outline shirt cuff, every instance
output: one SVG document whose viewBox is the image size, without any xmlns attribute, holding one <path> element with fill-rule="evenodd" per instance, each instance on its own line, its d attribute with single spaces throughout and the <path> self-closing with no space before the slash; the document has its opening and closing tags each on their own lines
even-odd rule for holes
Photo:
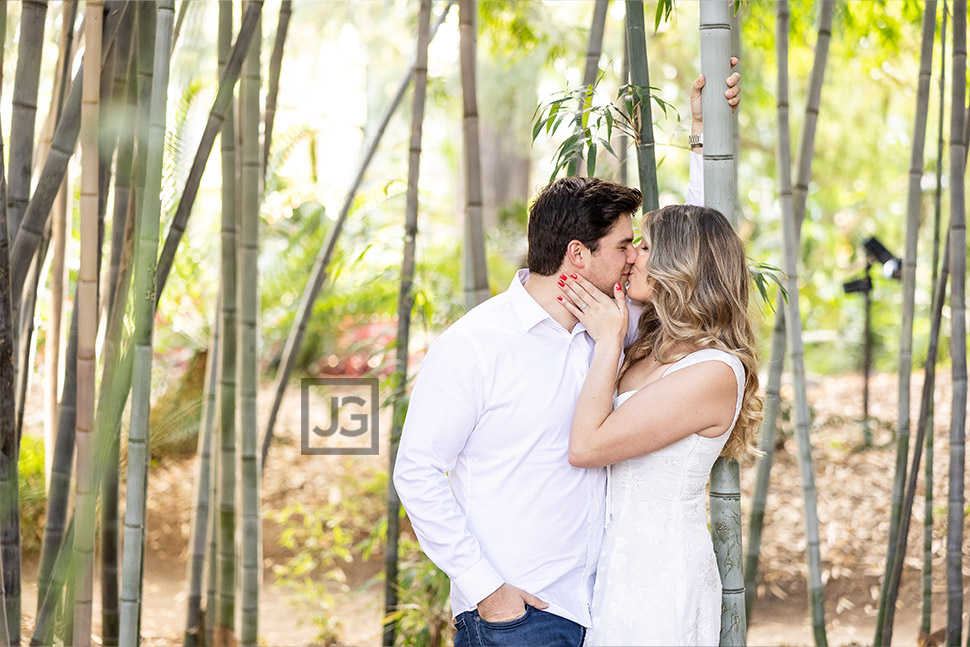
<svg viewBox="0 0 970 647">
<path fill-rule="evenodd" d="M 696 206 L 704 206 L 704 184 L 703 161 L 703 154 L 691 151 L 689 155 L 689 179 L 686 198 L 686 204 Z"/>
<path fill-rule="evenodd" d="M 465 598 L 476 605 L 498 589 L 505 581 L 483 556 L 477 563 L 460 575 L 453 579 L 453 584 L 462 594 Z"/>
</svg>

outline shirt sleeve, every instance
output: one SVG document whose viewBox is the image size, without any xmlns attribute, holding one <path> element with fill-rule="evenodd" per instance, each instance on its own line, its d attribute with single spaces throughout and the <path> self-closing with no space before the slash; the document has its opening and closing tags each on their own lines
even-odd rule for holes
<svg viewBox="0 0 970 647">
<path fill-rule="evenodd" d="M 702 154 L 691 151 L 689 155 L 689 180 L 687 189 L 686 204 L 696 206 L 704 206 L 704 185 L 703 156 Z"/>
<path fill-rule="evenodd" d="M 448 330 L 433 343 L 422 363 L 410 400 L 394 470 L 393 481 L 422 548 L 429 558 L 451 578 L 453 584 L 467 600 L 481 601 L 501 586 L 504 580 L 484 556 L 477 538 L 469 531 L 465 516 L 455 498 L 448 478 L 483 409 L 483 392 L 482 367 L 471 340 L 459 331 Z"/>
</svg>

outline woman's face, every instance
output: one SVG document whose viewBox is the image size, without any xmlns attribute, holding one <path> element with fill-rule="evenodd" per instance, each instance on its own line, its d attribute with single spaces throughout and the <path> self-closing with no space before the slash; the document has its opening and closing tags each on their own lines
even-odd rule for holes
<svg viewBox="0 0 970 647">
<path fill-rule="evenodd" d="M 631 271 L 627 293 L 631 299 L 644 303 L 650 301 L 653 291 L 655 280 L 649 277 L 647 269 L 650 251 L 650 241 L 644 234 L 641 244 L 638 255 Z"/>
</svg>

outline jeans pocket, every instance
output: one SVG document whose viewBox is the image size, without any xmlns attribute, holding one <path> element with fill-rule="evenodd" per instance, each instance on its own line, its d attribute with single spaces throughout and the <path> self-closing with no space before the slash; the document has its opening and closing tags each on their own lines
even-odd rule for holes
<svg viewBox="0 0 970 647">
<path fill-rule="evenodd" d="M 533 612 L 533 607 L 526 605 L 524 613 L 520 616 L 511 620 L 498 622 L 490 622 L 483 619 L 476 609 L 474 612 L 476 621 L 488 628 L 496 630 L 511 629 L 523 624 Z"/>
</svg>

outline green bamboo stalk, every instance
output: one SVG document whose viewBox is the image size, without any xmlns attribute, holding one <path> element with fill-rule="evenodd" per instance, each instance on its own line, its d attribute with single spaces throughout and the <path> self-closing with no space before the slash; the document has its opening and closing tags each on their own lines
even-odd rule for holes
<svg viewBox="0 0 970 647">
<path fill-rule="evenodd" d="M 480 134 L 478 112 L 476 75 L 477 61 L 477 36 L 475 15 L 477 11 L 476 0 L 459 0 L 460 62 L 464 116 L 463 121 L 465 188 L 465 206 L 463 223 L 464 243 L 462 248 L 464 297 L 465 305 L 469 310 L 490 297 L 488 282 L 484 227 L 482 219 L 482 191 Z"/>
<path fill-rule="evenodd" d="M 52 216 L 52 240 L 54 247 L 52 252 L 50 288 L 51 312 L 45 337 L 44 361 L 45 365 L 44 396 L 45 482 L 45 488 L 49 491 L 54 442 L 56 436 L 63 310 L 65 290 L 65 267 L 68 183 L 66 175 L 54 202 Z M 42 159 L 38 158 L 42 167 L 51 143 L 55 123 L 60 115 L 70 72 L 69 63 L 78 0 L 67 0 L 62 7 L 62 27 L 55 83 L 56 91 L 53 96 L 41 152 Z"/>
<path fill-rule="evenodd" d="M 779 298 L 770 343 L 771 352 L 768 367 L 768 375 L 761 428 L 760 448 L 763 453 L 757 464 L 756 481 L 751 500 L 751 513 L 749 518 L 747 551 L 744 564 L 745 588 L 745 604 L 746 614 L 749 619 L 753 610 L 767 495 L 776 442 L 777 419 L 779 410 L 781 380 L 786 350 L 784 309 L 783 299 Z"/>
<path fill-rule="evenodd" d="M 628 182 L 628 171 L 627 167 L 628 149 L 628 144 L 626 135 L 619 129 L 617 129 L 617 139 L 618 143 L 613 147 L 617 154 L 617 162 L 619 170 L 618 179 L 619 183 L 626 186 Z M 621 66 L 620 81 L 621 86 L 630 83 L 630 70 L 629 57 L 628 32 L 624 28 L 623 35 L 623 50 Z"/>
<path fill-rule="evenodd" d="M 930 335 L 929 348 L 924 366 L 924 395 L 928 388 L 930 393 L 921 400 L 920 419 L 918 430 L 925 427 L 925 453 L 923 543 L 922 593 L 921 615 L 919 635 L 927 638 L 931 632 L 933 552 L 932 544 L 933 536 L 934 431 L 934 397 L 937 350 L 940 326 L 937 324 L 937 336 Z M 941 39 L 941 58 L 939 82 L 939 103 L 936 184 L 934 199 L 934 228 L 932 270 L 932 285 L 935 292 L 939 274 L 948 273 L 948 256 L 940 268 L 940 239 L 942 204 L 942 177 L 944 157 L 944 120 L 946 65 L 946 41 L 948 7 L 947 0 L 943 1 Z M 944 249 L 950 249 L 947 241 Z"/>
<path fill-rule="evenodd" d="M 158 248 L 158 231 L 160 212 L 160 196 L 172 30 L 174 18 L 174 0 L 162 0 L 158 3 L 146 176 L 146 182 L 134 266 L 134 313 L 132 402 L 128 446 L 128 474 L 126 490 L 125 533 L 122 580 L 120 644 L 127 647 L 135 647 L 139 642 L 147 480 L 153 320 L 155 303 L 154 278 Z"/>
<path fill-rule="evenodd" d="M 711 529 L 714 549 L 722 585 L 722 595 L 719 644 L 723 646 L 745 645 L 747 626 L 744 605 L 745 590 L 742 571 L 742 550 L 739 467 L 737 461 L 721 457 L 713 465 L 710 484 Z M 730 216 L 734 214 L 737 197 L 733 124 L 730 107 L 719 92 L 705 92 L 702 97 L 706 139 L 704 149 L 705 205 Z M 733 8 L 726 0 L 706 0 L 700 4 L 700 30 L 701 70 L 706 79 L 726 79 L 730 73 L 731 39 L 730 15 Z"/>
<path fill-rule="evenodd" d="M 312 311 L 313 305 L 327 275 L 327 269 L 338 239 L 364 176 L 390 120 L 401 101 L 412 80 L 413 60 L 400 83 L 394 96 L 382 115 L 377 128 L 365 145 L 350 186 L 337 218 L 328 231 L 323 245 L 317 255 L 307 283 L 304 289 L 295 319 L 286 341 L 274 384 L 274 397 L 262 443 L 262 464 L 264 468 L 273 436 L 273 431 L 284 393 Z M 433 27 L 430 35 L 431 41 L 446 17 L 455 0 L 449 0 Z"/>
<path fill-rule="evenodd" d="M 643 196 L 643 211 L 650 211 L 659 208 L 659 195 L 656 172 L 656 163 L 649 76 L 644 20 L 644 9 L 642 0 L 626 0 L 626 27 L 628 38 L 631 84 L 634 88 L 634 116 L 636 120 L 638 135 L 636 143 L 640 189 Z"/>
<path fill-rule="evenodd" d="M 216 137 L 222 127 L 226 117 L 226 112 L 232 100 L 235 85 L 239 78 L 246 53 L 255 33 L 261 13 L 263 0 L 250 0 L 245 11 L 239 33 L 220 77 L 218 90 L 211 109 L 201 140 L 191 167 L 158 261 L 158 270 L 155 285 L 156 299 L 160 298 L 169 274 L 179 242 L 184 234 L 186 224 L 197 196 L 202 176 Z"/>
<path fill-rule="evenodd" d="M 29 198 L 33 157 L 37 102 L 47 6 L 47 0 L 24 0 L 21 4 L 21 15 L 17 65 L 14 84 L 11 123 L 8 180 L 8 233 L 11 240 L 15 239 Z M 14 313 L 18 311 L 17 304 L 14 304 Z"/>
<path fill-rule="evenodd" d="M 924 168 L 923 161 L 936 23 L 936 0 L 927 0 L 923 6 L 921 33 L 921 45 L 914 126 L 909 173 L 906 225 L 906 238 L 902 278 L 903 303 L 899 350 L 896 443 L 896 463 L 892 490 L 889 535 L 885 570 L 881 587 L 874 645 L 891 644 L 895 601 L 898 585 L 904 553 L 896 553 L 898 540 L 905 547 L 907 537 L 899 537 L 901 527 L 908 532 L 909 518 L 901 523 L 904 489 L 906 481 L 911 421 L 910 398 L 913 322 L 915 306 L 916 266 L 920 216 L 922 209 L 922 190 L 920 185 Z M 917 446 L 914 456 L 914 467 L 921 452 L 921 447 Z"/>
<path fill-rule="evenodd" d="M 259 589 L 261 568 L 260 550 L 261 534 L 259 507 L 260 462 L 258 458 L 257 399 L 259 369 L 256 351 L 258 347 L 259 289 L 258 282 L 258 234 L 261 197 L 261 148 L 259 144 L 261 26 L 259 22 L 246 59 L 245 72 L 240 84 L 240 129 L 241 227 L 237 241 L 237 306 L 239 314 L 239 334 L 237 340 L 237 378 L 238 386 L 236 406 L 240 453 L 240 498 L 242 517 L 240 586 L 241 604 L 240 644 L 244 647 L 255 647 L 258 642 Z"/>
<path fill-rule="evenodd" d="M 962 578 L 962 562 L 966 416 L 967 382 L 965 312 L 966 231 L 965 216 L 965 144 L 963 138 L 963 114 L 966 90 L 966 28 L 967 0 L 953 0 L 953 59 L 951 89 L 952 95 L 950 141 L 950 262 L 951 282 L 950 291 L 951 329 L 950 350 L 952 370 L 952 403 L 950 437 L 950 456 L 947 525 L 947 605 L 946 644 L 958 647 L 961 643 L 963 601 Z"/>
<path fill-rule="evenodd" d="M 203 392 L 203 408 L 197 449 L 198 469 L 195 481 L 194 503 L 189 544 L 190 556 L 188 567 L 188 597 L 184 643 L 185 647 L 195 647 L 202 644 L 202 615 L 201 610 L 202 584 L 209 527 L 208 521 L 210 516 L 211 470 L 210 466 L 212 439 L 216 408 L 216 394 L 218 382 L 217 361 L 221 340 L 221 306 L 222 296 L 220 288 L 208 351 Z"/>
<path fill-rule="evenodd" d="M 61 404 L 59 409 L 43 542 L 39 571 L 37 609 L 43 605 L 56 557 L 60 549 L 66 523 L 71 477 L 73 465 L 77 378 L 76 362 L 66 362 Z M 78 132 L 81 94 L 80 78 L 76 77 L 64 110 L 56 128 L 51 150 L 21 227 L 21 235 L 27 233 L 27 223 L 42 203 L 47 205 L 48 212 L 62 180 L 67 161 L 73 152 Z M 114 0 L 106 2 L 103 43 L 107 48 L 113 42 L 128 5 Z M 65 357 L 74 357 L 77 352 L 77 308 L 73 310 Z M 13 268 L 13 250 L 11 250 L 11 282 L 12 298 L 16 298 L 18 290 L 15 282 Z M 64 166 L 57 169 L 59 158 Z M 74 140 L 69 142 L 72 131 Z"/>
<path fill-rule="evenodd" d="M 235 120 L 234 103 L 230 101 L 225 111 L 221 137 L 222 181 L 221 279 L 222 293 L 228 296 L 222 300 L 222 344 L 219 356 L 218 431 L 219 445 L 217 495 L 214 500 L 218 500 L 217 547 L 218 565 L 213 561 L 209 568 L 217 570 L 214 605 L 207 607 L 207 625 L 211 625 L 213 634 L 210 645 L 230 645 L 234 643 L 235 585 L 235 456 L 236 452 L 235 433 L 236 368 L 237 340 L 237 280 L 236 175 Z M 219 4 L 218 50 L 221 69 L 228 64 L 229 45 L 232 39 L 232 2 L 223 0 Z"/>
<path fill-rule="evenodd" d="M 383 645 L 394 645 L 398 625 L 391 615 L 398 610 L 398 539 L 400 527 L 400 499 L 393 482 L 393 470 L 407 406 L 406 392 L 409 338 L 413 298 L 412 292 L 415 267 L 415 252 L 418 227 L 420 162 L 422 147 L 422 135 L 427 89 L 428 48 L 431 38 L 431 0 L 421 0 L 419 7 L 416 54 L 413 72 L 413 90 L 408 165 L 403 258 L 398 303 L 398 326 L 396 343 L 395 382 L 387 496 L 387 548 L 385 552 L 385 613 Z M 468 39 L 474 37 L 474 31 L 469 35 L 468 14 L 474 10 L 474 3 L 467 0 L 460 0 L 459 5 L 463 44 L 463 90 L 468 56 Z M 465 105 L 467 114 L 469 102 L 466 97 Z M 474 67 L 474 56 L 470 63 Z"/>
<path fill-rule="evenodd" d="M 598 65 L 602 52 L 602 46 L 609 0 L 595 0 L 586 53 L 582 84 L 587 90 L 579 107 L 583 114 L 592 106 L 592 91 L 597 79 L 599 70 Z M 572 158 L 567 165 L 566 174 L 573 177 L 579 172 L 582 156 L 580 147 L 580 154 Z M 582 114 L 577 116 L 574 132 L 582 134 L 584 121 Z"/>
<path fill-rule="evenodd" d="M 19 301 L 21 288 L 24 284 L 28 270 L 42 241 L 55 197 L 62 183 L 69 159 L 73 154 L 78 138 L 81 97 L 80 70 L 75 77 L 59 121 L 56 127 L 49 154 L 37 181 L 34 191 L 23 215 L 18 232 L 11 249 L 11 284 L 14 291 L 13 296 L 15 303 Z M 123 0 L 106 0 L 105 9 L 102 61 L 111 53 L 122 19 L 131 4 Z"/>
<path fill-rule="evenodd" d="M 772 465 L 777 424 L 777 414 L 780 402 L 780 387 L 787 347 L 785 320 L 785 309 L 779 297 L 770 344 L 772 354 L 768 366 L 768 376 L 764 408 L 765 414 L 761 427 L 761 445 L 766 454 L 759 460 L 756 484 L 752 499 L 752 512 L 749 522 L 749 546 L 746 559 L 745 575 L 746 589 L 746 609 L 750 618 L 754 602 L 754 589 L 757 576 L 764 512 Z M 823 0 L 820 5 L 816 43 L 798 155 L 796 180 L 794 185 L 792 205 L 795 222 L 796 235 L 799 240 L 806 212 L 807 192 L 810 183 L 821 96 L 828 55 L 834 9 L 834 0 Z"/>
<path fill-rule="evenodd" d="M 810 424 L 804 362 L 797 267 L 798 261 L 798 231 L 792 207 L 792 198 L 788 79 L 789 10 L 787 0 L 780 0 L 776 3 L 777 13 L 776 51 L 778 66 L 778 127 L 777 160 L 784 244 L 783 267 L 788 297 L 786 315 L 788 342 L 795 395 L 794 403 L 795 429 L 799 447 L 799 461 L 806 512 L 806 547 L 809 567 L 808 586 L 815 645 L 827 645 L 822 598 L 821 567 L 817 507 L 817 497 L 809 431 Z"/>
<path fill-rule="evenodd" d="M 271 144 L 276 112 L 281 65 L 288 28 L 292 12 L 292 0 L 282 0 L 275 38 L 269 66 L 269 75 L 264 118 L 264 139 L 261 166 L 261 177 L 265 179 Z"/>
<path fill-rule="evenodd" d="M 75 581 L 75 598 L 73 644 L 79 647 L 89 647 L 91 642 L 93 599 L 95 524 L 97 499 L 93 437 L 96 369 L 96 339 L 98 330 L 98 259 L 100 255 L 98 223 L 100 145 L 99 140 L 102 15 L 103 3 L 99 0 L 87 0 L 85 20 L 85 59 L 83 73 L 81 120 L 82 132 L 81 141 L 82 157 L 80 205 L 81 217 L 81 255 L 78 279 L 78 298 L 79 322 L 77 362 L 78 382 L 76 429 L 76 510 L 77 528 L 74 539 Z"/>
<path fill-rule="evenodd" d="M 52 580 L 44 598 L 38 606 L 34 631 L 30 643 L 31 647 L 37 647 L 53 645 L 56 616 L 57 603 L 60 598 L 70 567 L 70 560 L 72 553 L 70 548 L 73 544 L 74 524 L 73 516 L 67 525 L 63 543 L 58 550 L 52 569 Z"/>
</svg>

